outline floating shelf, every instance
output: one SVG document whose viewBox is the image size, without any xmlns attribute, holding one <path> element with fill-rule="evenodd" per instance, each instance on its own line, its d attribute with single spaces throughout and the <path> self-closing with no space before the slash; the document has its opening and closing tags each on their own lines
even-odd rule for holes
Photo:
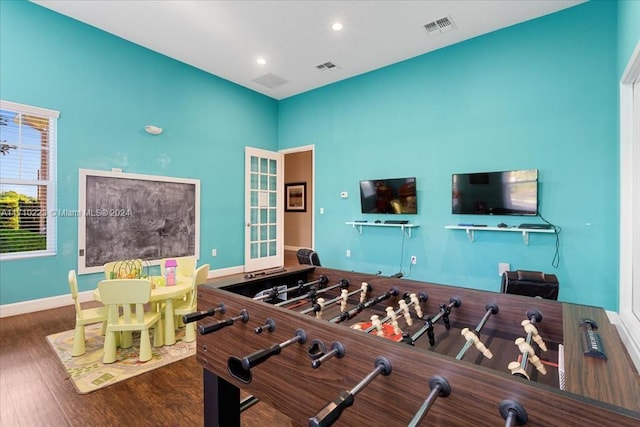
<svg viewBox="0 0 640 427">
<path fill-rule="evenodd" d="M 350 225 L 356 229 L 361 236 L 363 233 L 363 226 L 366 227 L 368 226 L 373 227 L 391 227 L 400 228 L 402 232 L 406 234 L 410 239 L 412 235 L 412 229 L 419 227 L 419 224 L 414 224 L 410 223 L 404 224 L 389 224 L 381 223 L 345 222 L 346 225 Z"/>
<path fill-rule="evenodd" d="M 452 225 L 448 225 L 444 227 L 447 229 L 461 230 L 465 230 L 470 241 L 474 243 L 475 237 L 475 230 L 484 231 L 511 232 L 518 232 L 522 234 L 523 240 L 525 245 L 528 245 L 529 239 L 529 233 L 555 233 L 555 229 L 532 229 L 530 228 L 524 229 L 516 227 L 490 227 L 466 226 Z"/>
</svg>

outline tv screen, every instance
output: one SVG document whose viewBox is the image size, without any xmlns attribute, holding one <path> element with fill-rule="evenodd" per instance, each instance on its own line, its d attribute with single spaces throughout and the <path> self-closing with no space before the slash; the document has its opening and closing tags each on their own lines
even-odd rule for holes
<svg viewBox="0 0 640 427">
<path fill-rule="evenodd" d="M 415 177 L 401 178 L 366 180 L 360 181 L 360 192 L 362 213 L 397 214 L 417 214 L 417 202 L 416 181 Z"/>
<path fill-rule="evenodd" d="M 534 216 L 538 214 L 538 169 L 534 169 L 493 172 L 452 174 L 452 214 L 503 215 L 517 215 Z"/>
</svg>

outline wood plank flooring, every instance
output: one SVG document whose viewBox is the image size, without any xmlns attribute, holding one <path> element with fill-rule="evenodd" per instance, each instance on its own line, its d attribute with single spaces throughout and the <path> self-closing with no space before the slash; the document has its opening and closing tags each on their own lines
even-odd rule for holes
<svg viewBox="0 0 640 427">
<path fill-rule="evenodd" d="M 64 307 L 0 319 L 0 427 L 52 426 L 203 426 L 202 369 L 194 356 L 85 395 L 77 394 L 64 369 L 46 340 L 45 336 L 74 328 L 75 308 L 71 305 Z M 242 427 L 281 427 L 294 426 L 290 419 L 260 401 L 241 414 Z M 298 265 L 294 252 L 285 251 L 285 265 Z M 94 307 L 97 303 L 85 303 L 83 307 Z"/>
</svg>

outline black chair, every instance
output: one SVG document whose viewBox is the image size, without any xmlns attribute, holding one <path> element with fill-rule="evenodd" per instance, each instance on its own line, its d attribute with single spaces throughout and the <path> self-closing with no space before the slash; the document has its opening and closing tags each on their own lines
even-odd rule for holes
<svg viewBox="0 0 640 427">
<path fill-rule="evenodd" d="M 557 277 L 552 274 L 546 274 L 542 272 L 534 271 L 516 270 L 518 271 L 505 271 L 502 276 L 501 288 L 501 292 L 505 293 L 521 295 L 553 300 L 557 300 L 559 291 L 559 283 Z"/>
<path fill-rule="evenodd" d="M 303 248 L 298 250 L 296 254 L 298 261 L 300 265 L 308 265 L 321 266 L 318 254 L 311 249 L 307 249 Z"/>
</svg>

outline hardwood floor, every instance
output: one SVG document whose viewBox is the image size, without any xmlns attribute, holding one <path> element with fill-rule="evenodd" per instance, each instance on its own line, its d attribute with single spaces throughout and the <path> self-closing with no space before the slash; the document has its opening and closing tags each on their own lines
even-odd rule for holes
<svg viewBox="0 0 640 427">
<path fill-rule="evenodd" d="M 78 394 L 56 356 L 46 340 L 45 336 L 74 328 L 75 308 L 70 305 L 64 307 L 0 319 L 0 426 L 6 427 L 43 426 L 203 426 L 202 369 L 194 356 L 85 395 Z M 241 418 L 243 427 L 293 426 L 291 420 L 260 401 L 242 413 Z M 298 264 L 294 253 L 287 252 L 284 265 Z M 85 303 L 83 307 L 94 307 L 97 303 Z"/>
</svg>

